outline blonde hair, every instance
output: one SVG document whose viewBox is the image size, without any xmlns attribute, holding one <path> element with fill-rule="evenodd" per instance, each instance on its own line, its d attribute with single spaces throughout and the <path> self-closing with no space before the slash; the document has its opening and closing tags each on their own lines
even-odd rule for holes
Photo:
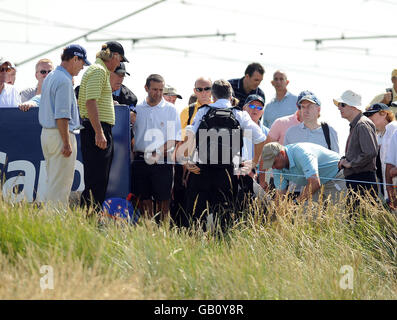
<svg viewBox="0 0 397 320">
<path fill-rule="evenodd" d="M 395 120 L 396 119 L 395 116 L 394 112 L 390 110 L 383 110 L 379 111 L 379 112 L 381 116 L 382 115 L 386 114 L 386 119 L 388 123 L 389 121 L 389 123 Z"/>
<path fill-rule="evenodd" d="M 43 63 L 47 63 L 52 65 L 53 67 L 53 63 L 50 59 L 46 58 L 42 58 L 44 59 L 41 59 L 37 62 L 35 68 L 37 72 L 37 66 L 38 68 L 39 64 Z"/>
<path fill-rule="evenodd" d="M 102 46 L 102 50 L 100 51 L 96 54 L 96 58 L 99 58 L 105 62 L 110 61 L 113 56 L 113 52 L 111 52 L 109 48 L 108 48 L 106 44 L 103 44 Z"/>
</svg>

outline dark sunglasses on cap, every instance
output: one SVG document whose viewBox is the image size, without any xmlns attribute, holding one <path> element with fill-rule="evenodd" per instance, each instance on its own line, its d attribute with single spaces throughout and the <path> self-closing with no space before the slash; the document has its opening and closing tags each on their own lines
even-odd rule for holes
<svg viewBox="0 0 397 320">
<path fill-rule="evenodd" d="M 40 70 L 39 72 L 44 75 L 45 74 L 47 74 L 51 72 L 53 70 Z"/>
<path fill-rule="evenodd" d="M 195 88 L 198 92 L 207 91 L 211 90 L 211 87 L 206 87 L 202 88 L 199 87 Z"/>
<path fill-rule="evenodd" d="M 12 67 L 11 69 L 8 65 L 7 67 L 4 67 L 0 68 L 0 72 L 11 72 Z"/>
<path fill-rule="evenodd" d="M 264 107 L 262 106 L 257 106 L 253 104 L 251 104 L 250 103 L 249 108 L 254 109 L 256 109 L 260 111 L 263 110 Z"/>
</svg>

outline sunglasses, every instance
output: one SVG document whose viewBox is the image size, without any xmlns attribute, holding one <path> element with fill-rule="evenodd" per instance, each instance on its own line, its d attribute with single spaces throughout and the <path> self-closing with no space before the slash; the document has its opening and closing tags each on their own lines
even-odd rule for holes
<svg viewBox="0 0 397 320">
<path fill-rule="evenodd" d="M 2 67 L 1 69 L 0 67 L 0 72 L 11 72 L 11 68 L 9 67 Z"/>
<path fill-rule="evenodd" d="M 344 103 L 340 103 L 337 105 L 343 108 L 347 106 L 348 105 Z"/>
<path fill-rule="evenodd" d="M 41 71 L 39 71 L 41 75 L 42 73 L 42 75 L 50 73 L 52 70 L 40 70 Z"/>
<path fill-rule="evenodd" d="M 199 92 L 212 90 L 211 89 L 211 87 L 207 87 L 203 88 L 197 87 L 198 88 L 194 88 Z"/>
<path fill-rule="evenodd" d="M 256 109 L 260 111 L 263 110 L 264 107 L 260 106 L 256 106 L 256 105 L 251 104 L 250 103 L 249 108 L 254 109 Z"/>
</svg>

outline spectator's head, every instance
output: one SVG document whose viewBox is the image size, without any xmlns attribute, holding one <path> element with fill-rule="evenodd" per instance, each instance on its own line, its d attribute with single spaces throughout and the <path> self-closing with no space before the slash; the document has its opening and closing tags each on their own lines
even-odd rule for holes
<svg viewBox="0 0 397 320">
<path fill-rule="evenodd" d="M 10 72 L 8 72 L 8 77 L 6 82 L 11 85 L 14 85 L 15 84 L 16 76 L 17 69 L 14 67 L 12 67 Z"/>
<path fill-rule="evenodd" d="M 197 100 L 197 96 L 194 92 L 190 97 L 188 103 L 189 105 L 195 103 Z"/>
<path fill-rule="evenodd" d="M 15 66 L 10 60 L 3 58 L 0 57 L 0 85 L 3 85 L 4 83 L 8 83 L 9 75 L 15 67 Z"/>
<path fill-rule="evenodd" d="M 287 76 L 285 72 L 278 70 L 273 74 L 273 79 L 271 82 L 271 83 L 274 87 L 276 91 L 283 91 L 287 90 L 287 86 L 289 83 L 288 79 L 287 81 Z"/>
<path fill-rule="evenodd" d="M 397 87 L 397 69 L 394 69 L 391 73 L 391 83 L 392 81 L 395 88 Z"/>
<path fill-rule="evenodd" d="M 265 73 L 263 66 L 258 63 L 252 63 L 247 66 L 247 67 L 245 71 L 244 82 L 245 85 L 249 91 L 256 90 L 259 86 L 261 82 L 263 79 L 264 71 Z"/>
<path fill-rule="evenodd" d="M 386 104 L 380 103 L 376 103 L 372 105 L 363 113 L 366 117 L 367 117 L 375 124 L 377 131 L 382 132 L 384 131 L 387 124 L 395 120 L 395 116 L 393 111 Z"/>
<path fill-rule="evenodd" d="M 105 64 L 110 72 L 113 72 L 120 64 L 120 62 L 129 62 L 125 56 L 124 55 L 124 51 L 123 47 L 119 42 L 115 41 L 109 41 L 102 45 L 101 51 L 97 52 L 96 58 L 100 58 Z"/>
<path fill-rule="evenodd" d="M 267 169 L 271 168 L 280 170 L 289 166 L 289 160 L 284 146 L 276 142 L 270 142 L 272 143 L 267 143 L 262 150 L 263 168 Z"/>
<path fill-rule="evenodd" d="M 163 92 L 165 83 L 164 79 L 161 75 L 155 74 L 151 74 L 146 80 L 145 89 L 148 94 L 147 100 L 148 104 L 154 106 L 160 103 L 163 97 Z"/>
<path fill-rule="evenodd" d="M 221 80 L 216 80 L 213 84 L 211 89 L 212 95 L 215 101 L 220 99 L 224 99 L 231 100 L 233 90 L 229 82 L 223 79 L 219 79 Z"/>
<path fill-rule="evenodd" d="M 197 97 L 197 101 L 198 101 L 200 105 L 208 104 L 211 103 L 211 91 L 212 83 L 211 79 L 202 77 L 200 77 L 195 81 L 194 92 Z"/>
<path fill-rule="evenodd" d="M 110 84 L 113 92 L 118 90 L 120 89 L 124 79 L 126 75 L 130 76 L 130 75 L 126 70 L 125 65 L 122 61 L 119 66 L 115 69 L 115 71 L 110 73 Z"/>
<path fill-rule="evenodd" d="M 41 59 L 36 63 L 35 70 L 36 71 L 35 74 L 36 78 L 38 81 L 39 86 L 41 86 L 42 83 L 48 74 L 49 73 L 54 69 L 53 63 L 50 59 L 44 58 L 45 59 Z"/>
<path fill-rule="evenodd" d="M 300 93 L 300 94 L 297 101 L 297 106 L 300 111 L 300 117 L 302 122 L 306 123 L 310 123 L 317 122 L 317 120 L 320 116 L 321 107 L 321 103 L 319 99 L 312 92 L 308 91 L 304 91 Z"/>
<path fill-rule="evenodd" d="M 169 85 L 165 85 L 163 92 L 163 96 L 165 100 L 173 104 L 175 104 L 177 98 L 182 99 L 181 95 L 178 94 L 176 88 L 173 87 Z"/>
<path fill-rule="evenodd" d="M 87 54 L 85 49 L 81 46 L 77 44 L 71 44 L 64 48 L 62 55 L 61 54 L 62 66 L 73 76 L 77 76 L 82 69 L 83 69 L 84 65 L 89 66 L 91 63 L 87 59 Z"/>
<path fill-rule="evenodd" d="M 342 94 L 340 98 L 334 99 L 333 100 L 334 103 L 338 108 L 341 114 L 341 117 L 346 119 L 351 122 L 358 114 L 358 113 L 363 112 L 365 108 L 361 105 L 361 96 L 358 94 L 350 90 L 347 90 Z"/>
<path fill-rule="evenodd" d="M 244 111 L 247 111 L 251 118 L 255 123 L 258 123 L 264 112 L 264 104 L 265 104 L 264 100 L 261 96 L 254 94 L 253 95 L 249 95 L 245 101 L 243 108 Z"/>
</svg>

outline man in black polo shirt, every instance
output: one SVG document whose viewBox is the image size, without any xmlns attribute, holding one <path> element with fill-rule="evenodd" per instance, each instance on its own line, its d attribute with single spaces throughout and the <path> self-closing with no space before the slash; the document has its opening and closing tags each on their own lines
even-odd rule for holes
<svg viewBox="0 0 397 320">
<path fill-rule="evenodd" d="M 241 111 L 248 96 L 252 94 L 256 94 L 260 96 L 265 100 L 265 96 L 263 91 L 258 87 L 263 79 L 264 69 L 261 64 L 257 63 L 252 63 L 247 66 L 245 72 L 245 76 L 242 78 L 233 79 L 229 80 L 229 84 L 230 83 L 234 91 L 234 95 L 239 101 L 238 107 Z"/>
</svg>

